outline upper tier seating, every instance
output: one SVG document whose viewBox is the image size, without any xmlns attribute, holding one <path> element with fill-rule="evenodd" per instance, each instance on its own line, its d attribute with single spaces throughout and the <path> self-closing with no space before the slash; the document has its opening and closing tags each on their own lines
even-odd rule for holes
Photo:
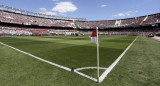
<svg viewBox="0 0 160 86">
<path fill-rule="evenodd" d="M 64 27 L 70 27 L 75 28 L 76 26 L 81 29 L 92 29 L 98 27 L 102 29 L 106 28 L 123 27 L 131 27 L 145 25 L 151 25 L 155 23 L 160 23 L 160 13 L 158 14 L 151 15 L 139 17 L 125 19 L 113 20 L 97 21 L 76 21 L 74 25 L 74 22 L 71 20 L 64 20 L 48 18 L 32 16 L 22 14 L 18 13 L 11 12 L 0 10 L 0 20 L 1 22 L 12 23 L 28 25 L 34 25 L 43 26 L 47 26 L 51 27 L 49 26 Z"/>
<path fill-rule="evenodd" d="M 11 12 L 8 12 L 0 10 L 0 20 L 1 22 L 12 23 L 21 24 L 28 25 L 32 25 L 47 26 L 51 26 L 66 27 L 74 27 L 74 25 L 73 21 L 69 20 L 71 21 L 67 20 L 69 21 L 65 20 L 57 20 L 49 18 L 44 18 L 32 16 L 20 14 Z"/>
<path fill-rule="evenodd" d="M 155 15 L 151 15 L 139 17 L 124 19 L 115 20 L 97 21 L 77 21 L 76 24 L 80 29 L 92 29 L 98 27 L 102 29 L 106 28 L 117 27 L 129 27 L 136 26 L 147 25 L 151 25 L 155 23 L 160 23 L 160 14 L 153 14 Z"/>
</svg>

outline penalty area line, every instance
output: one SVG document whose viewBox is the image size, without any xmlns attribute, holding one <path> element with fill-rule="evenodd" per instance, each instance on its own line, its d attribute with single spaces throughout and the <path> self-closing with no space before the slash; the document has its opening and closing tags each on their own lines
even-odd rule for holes
<svg viewBox="0 0 160 86">
<path fill-rule="evenodd" d="M 107 68 L 105 72 L 101 75 L 99 79 L 100 81 L 100 83 L 104 80 L 111 71 L 116 65 L 124 55 L 132 45 L 136 40 L 138 37 L 136 37 L 133 41 L 125 50 L 112 64 Z"/>
<path fill-rule="evenodd" d="M 1 44 L 8 47 L 20 52 L 24 54 L 28 55 L 37 59 L 41 61 L 52 65 L 60 68 L 68 71 L 71 71 L 71 69 L 60 65 L 52 62 L 50 61 L 48 61 L 39 57 L 32 54 L 28 53 L 16 48 L 9 45 L 5 44 L 1 42 L 0 43 Z M 76 70 L 75 69 L 75 73 L 79 75 L 89 79 L 96 82 L 97 80 L 94 78 L 85 74 L 80 72 Z"/>
</svg>

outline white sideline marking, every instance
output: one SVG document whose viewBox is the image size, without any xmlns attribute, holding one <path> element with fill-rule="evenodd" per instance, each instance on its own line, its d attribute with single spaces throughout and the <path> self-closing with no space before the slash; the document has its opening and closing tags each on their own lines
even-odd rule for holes
<svg viewBox="0 0 160 86">
<path fill-rule="evenodd" d="M 84 67 L 75 69 L 77 71 L 83 70 L 86 69 L 97 69 L 97 67 Z M 99 68 L 99 69 L 103 69 L 106 70 L 108 68 L 100 67 Z"/>
<path fill-rule="evenodd" d="M 138 37 L 136 37 L 134 41 L 130 44 L 120 56 L 108 67 L 105 72 L 101 75 L 99 79 L 100 83 L 104 80 L 111 71 L 120 60 L 128 50 L 136 40 Z"/>
<path fill-rule="evenodd" d="M 64 69 L 68 71 L 71 71 L 71 69 L 57 64 L 46 60 L 39 57 L 31 54 L 23 51 L 21 50 L 8 45 L 1 42 L 0 43 L 0 44 L 4 45 L 18 51 L 25 54 L 35 58 L 42 61 L 50 64 L 58 67 Z"/>
<path fill-rule="evenodd" d="M 46 63 L 53 65 L 65 70 L 70 71 L 71 71 L 71 69 L 60 65 L 46 60 L 39 57 L 31 54 L 23 51 L 21 50 L 8 45 L 1 42 L 0 43 L 0 44 L 4 45 L 15 50 L 30 56 L 35 58 Z M 96 79 L 92 77 L 82 73 L 75 70 L 75 73 L 80 75 L 84 77 L 92 80 L 96 82 L 97 82 L 97 79 Z"/>
</svg>

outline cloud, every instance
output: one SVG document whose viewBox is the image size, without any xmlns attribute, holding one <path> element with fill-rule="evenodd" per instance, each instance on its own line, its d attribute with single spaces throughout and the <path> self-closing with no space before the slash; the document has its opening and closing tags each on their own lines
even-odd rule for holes
<svg viewBox="0 0 160 86">
<path fill-rule="evenodd" d="M 66 16 L 66 13 L 69 12 L 73 12 L 77 10 L 79 8 L 75 7 L 77 6 L 75 5 L 71 2 L 70 2 L 64 1 L 66 2 L 59 2 L 55 4 L 57 5 L 53 7 L 51 11 L 49 11 L 45 8 L 39 8 L 39 12 L 40 10 L 39 14 L 40 13 L 51 15 L 59 15 Z M 58 0 L 51 0 L 54 1 L 60 1 Z"/>
<path fill-rule="evenodd" d="M 40 12 L 40 13 L 50 15 L 57 15 L 55 12 L 49 11 L 45 8 L 39 8 Z"/>
<path fill-rule="evenodd" d="M 51 0 L 54 2 L 58 2 L 60 0 Z"/>
<path fill-rule="evenodd" d="M 117 15 L 112 15 L 112 17 L 123 17 L 130 16 L 138 12 L 139 11 L 126 11 L 128 12 L 121 13 L 115 14 Z"/>
<path fill-rule="evenodd" d="M 39 8 L 40 11 L 47 11 L 47 9 L 45 8 Z"/>
<path fill-rule="evenodd" d="M 71 2 L 69 2 L 65 1 L 67 2 L 62 2 L 56 3 L 56 6 L 52 8 L 52 11 L 55 11 L 61 13 L 73 12 L 77 10 L 79 8 L 75 7 L 77 6 L 75 5 Z"/>
<path fill-rule="evenodd" d="M 124 13 L 120 13 L 113 16 L 117 17 L 115 16 L 120 16 L 121 17 L 126 15 Z"/>
<path fill-rule="evenodd" d="M 102 4 L 101 7 L 106 7 L 107 5 L 106 4 Z"/>
</svg>

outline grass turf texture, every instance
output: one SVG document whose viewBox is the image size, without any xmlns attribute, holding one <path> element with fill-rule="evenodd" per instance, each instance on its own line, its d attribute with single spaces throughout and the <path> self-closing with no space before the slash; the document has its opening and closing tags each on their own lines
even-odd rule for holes
<svg viewBox="0 0 160 86">
<path fill-rule="evenodd" d="M 67 67 L 72 68 L 91 67 L 95 67 L 97 66 L 97 62 L 96 53 L 97 52 L 96 48 L 97 48 L 95 44 L 91 43 L 89 37 L 65 37 L 61 37 L 57 36 L 59 37 L 22 37 L 2 38 L 1 42 L 5 43 L 19 49 L 32 54 L 40 57 L 47 60 L 61 65 Z M 120 36 L 122 37 L 115 36 L 109 37 L 105 37 L 101 36 L 99 41 L 100 45 L 100 67 L 107 67 L 112 64 L 115 60 L 125 49 L 133 40 L 136 37 L 132 37 Z M 96 71 L 90 72 L 91 71 L 87 72 L 88 71 L 84 72 L 88 75 L 90 75 L 96 78 Z M 111 38 L 107 40 L 106 41 L 107 38 Z M 104 71 L 103 69 L 101 73 Z"/>
<path fill-rule="evenodd" d="M 97 84 L 85 78 L 73 73 L 64 70 L 48 64 L 40 61 L 29 56 L 23 54 L 7 47 L 0 45 L 0 69 L 1 67 L 0 74 L 0 79 L 1 85 L 6 86 L 35 86 L 43 85 L 52 86 L 73 86 L 71 85 L 84 86 L 97 85 Z M 81 67 L 96 66 L 96 45 L 91 43 L 88 37 L 83 36 L 78 38 L 70 37 L 12 37 L 14 38 L 6 37 L 0 38 L 0 41 L 7 44 L 45 59 L 67 67 L 72 67 L 77 68 Z M 159 42 L 147 38 L 139 37 L 137 40 L 122 59 L 115 68 L 109 75 L 100 85 L 104 86 L 109 85 L 107 86 L 113 85 L 117 86 L 132 85 L 130 86 L 140 85 L 144 86 L 149 84 L 153 86 L 159 85 L 159 74 L 160 69 L 159 62 L 160 58 L 158 54 L 160 49 L 158 48 Z M 108 67 L 124 50 L 133 40 L 136 37 L 128 36 L 100 36 L 100 67 Z M 87 74 L 96 77 L 96 70 L 83 70 L 81 71 Z"/>
</svg>

